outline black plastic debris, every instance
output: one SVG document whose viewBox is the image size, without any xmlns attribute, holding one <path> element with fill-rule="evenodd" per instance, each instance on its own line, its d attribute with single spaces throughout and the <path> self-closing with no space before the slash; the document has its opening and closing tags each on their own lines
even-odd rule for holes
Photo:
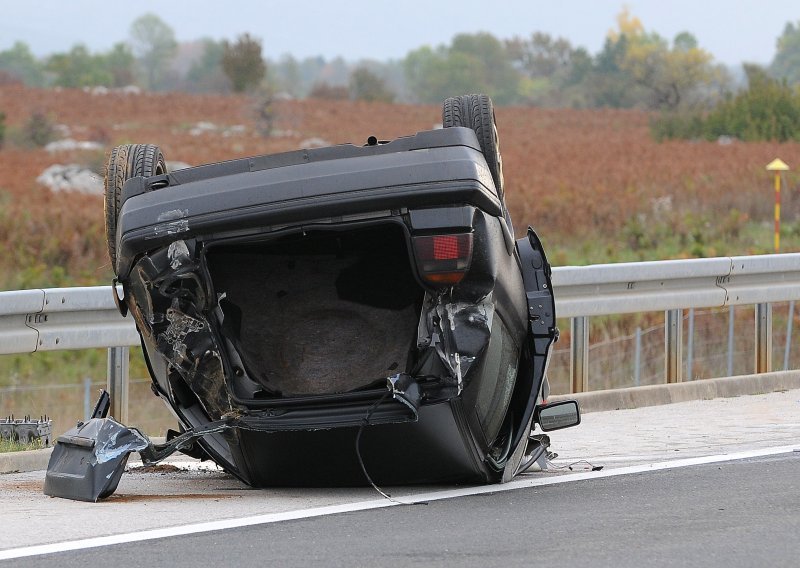
<svg viewBox="0 0 800 568">
<path fill-rule="evenodd" d="M 143 450 L 149 445 L 148 439 L 136 430 L 127 428 L 112 418 L 92 418 L 85 423 L 81 422 L 74 428 L 59 437 L 51 455 L 45 479 L 44 491 L 46 495 L 84 501 L 95 502 L 112 494 L 116 489 L 131 452 Z"/>
</svg>

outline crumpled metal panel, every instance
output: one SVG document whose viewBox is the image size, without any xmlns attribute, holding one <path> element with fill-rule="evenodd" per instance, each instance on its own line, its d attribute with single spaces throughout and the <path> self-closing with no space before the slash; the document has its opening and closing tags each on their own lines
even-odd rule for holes
<svg viewBox="0 0 800 568">
<path fill-rule="evenodd" d="M 200 269 L 189 248 L 195 245 L 176 239 L 168 248 L 150 256 L 144 256 L 137 263 L 126 286 L 132 296 L 129 302 L 132 318 L 136 320 L 148 345 L 152 345 L 169 365 L 172 373 L 189 386 L 209 416 L 216 419 L 232 409 L 219 348 L 211 331 L 210 323 L 203 314 L 208 298 L 198 273 Z"/>
<path fill-rule="evenodd" d="M 428 348 L 434 350 L 439 360 L 449 372 L 453 382 L 453 386 L 457 387 L 456 394 L 460 394 L 465 386 L 465 379 L 478 355 L 485 349 L 490 337 L 494 312 L 494 303 L 490 294 L 477 303 L 452 301 L 448 294 L 431 295 L 427 292 L 423 305 L 418 331 L 418 347 L 422 349 Z M 422 355 L 421 360 L 426 360 Z"/>
</svg>

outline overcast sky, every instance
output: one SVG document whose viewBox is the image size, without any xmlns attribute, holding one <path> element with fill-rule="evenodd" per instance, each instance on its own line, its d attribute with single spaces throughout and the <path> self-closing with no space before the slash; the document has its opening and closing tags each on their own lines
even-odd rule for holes
<svg viewBox="0 0 800 568">
<path fill-rule="evenodd" d="M 287 52 L 299 58 L 320 55 L 330 58 L 340 55 L 349 60 L 401 58 L 417 46 L 447 43 L 456 33 L 487 31 L 502 39 L 542 31 L 569 39 L 574 45 L 586 47 L 592 54 L 598 52 L 624 3 L 649 29 L 669 38 L 684 30 L 694 33 L 702 47 L 710 51 L 720 63 L 735 64 L 745 61 L 768 63 L 774 55 L 776 39 L 788 21 L 800 21 L 800 0 L 584 0 L 580 1 L 526 0 L 350 0 L 337 2 L 321 0 L 271 0 L 247 2 L 242 0 L 139 0 L 132 2 L 85 0 L 0 0 L 0 51 L 9 48 L 17 39 L 27 42 L 38 56 L 68 49 L 80 41 L 94 51 L 105 50 L 118 41 L 126 40 L 131 22 L 146 12 L 154 12 L 173 28 L 179 41 L 209 37 L 229 40 L 246 31 L 263 40 L 264 55 L 273 59 Z"/>
</svg>

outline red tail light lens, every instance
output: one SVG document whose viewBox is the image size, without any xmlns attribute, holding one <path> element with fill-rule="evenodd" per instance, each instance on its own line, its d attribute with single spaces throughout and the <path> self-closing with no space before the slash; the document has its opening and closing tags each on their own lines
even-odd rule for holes
<svg viewBox="0 0 800 568">
<path fill-rule="evenodd" d="M 433 237 L 433 258 L 436 260 L 449 260 L 458 259 L 462 248 L 464 248 L 464 244 L 459 241 L 463 240 L 461 236 L 449 235 L 444 236 L 437 236 Z"/>
<path fill-rule="evenodd" d="M 421 236 L 413 238 L 415 253 L 420 276 L 424 280 L 433 285 L 454 285 L 461 281 L 469 268 L 471 260 L 473 244 L 473 236 L 471 232 L 462 234 L 456 234 Z"/>
</svg>

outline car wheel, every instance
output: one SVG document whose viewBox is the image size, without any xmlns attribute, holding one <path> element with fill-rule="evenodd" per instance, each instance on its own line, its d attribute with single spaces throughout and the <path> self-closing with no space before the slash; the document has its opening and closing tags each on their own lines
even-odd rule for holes
<svg viewBox="0 0 800 568">
<path fill-rule="evenodd" d="M 453 127 L 466 127 L 474 130 L 493 179 L 499 199 L 503 200 L 504 187 L 502 161 L 493 105 L 489 96 L 482 94 L 470 94 L 446 99 L 443 104 L 442 124 L 444 128 Z"/>
<path fill-rule="evenodd" d="M 105 223 L 108 251 L 115 274 L 117 254 L 116 246 L 117 226 L 119 211 L 121 206 L 122 188 L 124 184 L 128 179 L 139 176 L 148 177 L 156 175 L 162 175 L 166 173 L 166 165 L 163 153 L 158 146 L 151 144 L 126 144 L 114 148 L 111 153 L 107 162 L 104 186 L 104 195 Z"/>
</svg>

